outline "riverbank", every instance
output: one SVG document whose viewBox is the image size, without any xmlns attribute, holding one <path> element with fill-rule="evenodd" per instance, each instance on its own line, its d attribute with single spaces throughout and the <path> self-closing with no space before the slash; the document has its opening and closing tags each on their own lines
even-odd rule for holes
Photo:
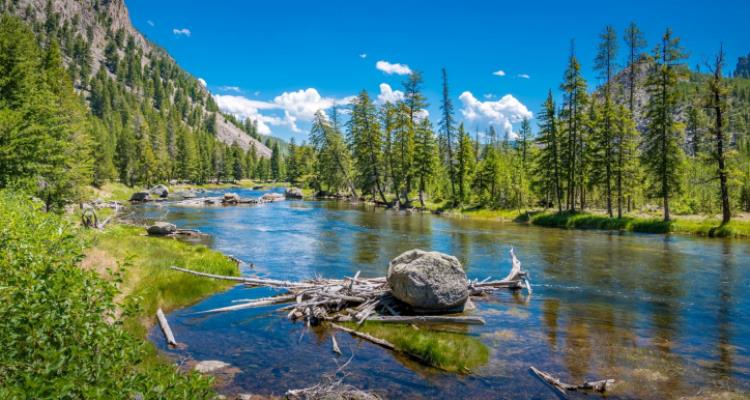
<svg viewBox="0 0 750 400">
<path fill-rule="evenodd" d="M 166 312 L 190 305 L 214 293 L 231 287 L 232 283 L 203 279 L 170 270 L 169 266 L 174 265 L 198 271 L 217 274 L 235 276 L 239 275 L 237 264 L 222 254 L 203 245 L 186 243 L 172 238 L 152 237 L 146 236 L 144 228 L 117 224 L 109 227 L 104 231 L 88 231 L 90 246 L 86 251 L 86 257 L 82 263 L 82 267 L 94 269 L 105 277 L 105 271 L 113 271 L 121 274 L 120 294 L 117 300 L 119 306 L 130 311 L 123 320 L 126 330 L 139 337 L 145 338 L 148 328 L 154 324 L 156 309 L 161 308 Z"/>
<path fill-rule="evenodd" d="M 711 237 L 750 238 L 750 220 L 746 218 L 734 220 L 727 225 L 721 226 L 720 221 L 712 217 L 696 216 L 678 216 L 668 223 L 656 217 L 632 216 L 625 216 L 621 218 L 610 218 L 603 214 L 584 212 L 564 212 L 560 213 L 533 209 L 527 211 L 511 210 L 465 209 L 439 210 L 440 215 L 457 218 L 466 218 L 520 223 L 552 228 L 619 231 L 660 234 L 670 233 Z"/>
</svg>

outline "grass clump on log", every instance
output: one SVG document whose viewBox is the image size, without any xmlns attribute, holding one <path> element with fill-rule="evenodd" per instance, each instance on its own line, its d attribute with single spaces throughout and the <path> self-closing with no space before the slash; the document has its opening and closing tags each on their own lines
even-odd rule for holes
<svg viewBox="0 0 750 400">
<path fill-rule="evenodd" d="M 393 344 L 397 350 L 410 355 L 414 355 L 418 359 L 440 369 L 453 372 L 467 372 L 488 362 L 489 356 L 489 349 L 478 338 L 459 333 L 437 331 L 400 324 L 383 324 L 375 322 L 366 322 L 359 327 L 354 323 L 342 323 L 346 326 L 387 341 Z"/>
<path fill-rule="evenodd" d="M 172 365 L 154 362 L 152 347 L 140 338 L 128 333 L 122 326 L 123 316 L 116 312 L 115 298 L 119 291 L 120 276 L 116 274 L 109 280 L 104 280 L 96 270 L 79 267 L 86 245 L 80 229 L 60 216 L 40 211 L 42 204 L 33 202 L 22 196 L 0 191 L 0 280 L 0 344 L 0 398 L 71 399 L 155 398 L 166 399 L 209 399 L 215 395 L 210 386 L 210 380 L 194 374 L 182 374 Z"/>
</svg>

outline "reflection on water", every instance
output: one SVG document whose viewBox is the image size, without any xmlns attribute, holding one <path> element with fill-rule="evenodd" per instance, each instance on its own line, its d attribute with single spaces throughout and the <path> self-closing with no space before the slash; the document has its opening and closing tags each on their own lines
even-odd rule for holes
<svg viewBox="0 0 750 400">
<path fill-rule="evenodd" d="M 470 278 L 502 277 L 511 266 L 507 253 L 512 245 L 531 275 L 535 295 L 528 301 L 516 294 L 501 292 L 477 303 L 476 313 L 487 319 L 487 326 L 471 327 L 467 333 L 481 339 L 491 350 L 490 362 L 466 375 L 450 374 L 424 367 L 340 333 L 336 336 L 345 355 L 354 354 L 346 382 L 396 398 L 555 398 L 554 393 L 526 372 L 531 364 L 570 381 L 609 377 L 619 380 L 614 395 L 621 398 L 676 398 L 684 396 L 702 396 L 711 391 L 750 391 L 750 243 L 741 241 L 546 229 L 486 221 L 454 220 L 333 202 L 299 202 L 270 203 L 256 207 L 188 208 L 147 206 L 137 212 L 148 218 L 163 216 L 182 227 L 199 229 L 212 235 L 212 247 L 257 265 L 254 274 L 286 279 L 351 276 L 360 269 L 363 276 L 384 275 L 390 258 L 414 247 L 452 253 L 464 263 Z M 320 329 L 308 332 L 271 308 L 197 317 L 188 313 L 228 304 L 232 299 L 269 296 L 272 290 L 238 287 L 168 316 L 178 340 L 188 345 L 187 354 L 196 359 L 221 359 L 242 369 L 229 391 L 274 394 L 317 383 L 324 374 L 334 372 L 344 360 L 336 360 L 330 352 L 330 332 Z M 159 347 L 163 344 L 156 329 L 150 333 Z M 243 197 L 260 193 L 239 191 Z"/>
</svg>

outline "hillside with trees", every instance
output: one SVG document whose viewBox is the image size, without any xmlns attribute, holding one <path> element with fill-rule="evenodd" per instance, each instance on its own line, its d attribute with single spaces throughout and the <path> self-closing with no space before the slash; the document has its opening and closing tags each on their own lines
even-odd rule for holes
<svg viewBox="0 0 750 400">
<path fill-rule="evenodd" d="M 19 181 L 37 180 L 45 183 L 35 183 L 52 202 L 76 201 L 81 197 L 73 188 L 85 184 L 100 185 L 108 181 L 119 181 L 131 186 L 152 184 L 174 180 L 198 183 L 241 179 L 270 168 L 271 149 L 265 146 L 253 123 L 238 127 L 221 114 L 207 89 L 196 79 L 180 68 L 164 50 L 152 44 L 132 27 L 123 1 L 79 1 L 1 0 L 0 11 L 3 15 L 3 76 L 10 77 L 1 83 L 5 111 L 41 115 L 25 108 L 32 107 L 47 107 L 34 102 L 52 102 L 66 118 L 40 122 L 61 131 L 55 134 L 36 125 L 27 127 L 9 117 L 5 118 L 7 126 L 0 163 L 8 166 L 0 185 L 7 186 Z M 54 175 L 62 162 L 84 166 L 73 180 Z M 54 158 L 45 153 L 68 147 L 74 148 L 67 152 L 54 151 Z M 31 130 L 41 137 L 27 141 Z M 51 146 L 49 141 L 66 144 L 62 147 Z M 69 176 L 79 168 L 64 169 Z M 39 96 L 27 96 L 30 89 Z M 21 76 L 29 84 L 20 84 Z"/>
</svg>

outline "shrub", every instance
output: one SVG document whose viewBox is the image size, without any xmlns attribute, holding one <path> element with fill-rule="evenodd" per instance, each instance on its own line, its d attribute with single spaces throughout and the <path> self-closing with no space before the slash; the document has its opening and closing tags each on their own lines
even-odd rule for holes
<svg viewBox="0 0 750 400">
<path fill-rule="evenodd" d="M 59 216 L 39 211 L 39 205 L 7 192 L 0 192 L 0 278 L 0 360 L 0 399 L 23 398 L 45 399 L 78 398 L 97 399 L 128 398 L 187 399 L 209 398 L 213 395 L 209 380 L 194 374 L 184 375 L 168 364 L 154 363 L 150 345 L 124 331 L 120 319 L 116 317 L 113 299 L 117 291 L 118 278 L 108 282 L 93 272 L 77 267 L 85 247 L 78 230 Z"/>
</svg>

